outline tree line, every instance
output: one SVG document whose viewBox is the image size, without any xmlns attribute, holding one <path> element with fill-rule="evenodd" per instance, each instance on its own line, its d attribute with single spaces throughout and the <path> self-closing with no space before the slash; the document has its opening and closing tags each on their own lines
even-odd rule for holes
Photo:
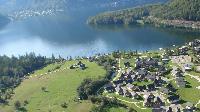
<svg viewBox="0 0 200 112">
<path fill-rule="evenodd" d="M 10 99 L 13 93 L 13 89 L 18 86 L 23 79 L 28 75 L 36 70 L 41 68 L 47 65 L 56 61 L 56 60 L 53 55 L 52 57 L 54 58 L 47 58 L 44 56 L 36 56 L 35 53 L 32 53 L 17 57 L 14 56 L 10 57 L 3 55 L 5 56 L 0 56 L 0 104 L 7 103 L 7 100 Z"/>
<path fill-rule="evenodd" d="M 93 17 L 89 17 L 88 21 L 86 22 L 89 24 L 133 24 L 138 23 L 137 20 L 141 20 L 145 18 L 144 17 L 152 16 L 158 18 L 170 20 L 181 20 L 196 21 L 200 21 L 200 0 L 170 0 L 170 1 L 164 4 L 159 4 L 147 5 L 143 7 L 132 8 L 116 11 L 102 13 L 97 15 Z"/>
</svg>

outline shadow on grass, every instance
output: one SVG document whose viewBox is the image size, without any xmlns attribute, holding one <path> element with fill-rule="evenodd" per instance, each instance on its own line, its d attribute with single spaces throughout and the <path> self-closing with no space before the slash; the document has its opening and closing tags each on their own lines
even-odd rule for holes
<svg viewBox="0 0 200 112">
<path fill-rule="evenodd" d="M 183 100 L 181 100 L 177 103 L 182 104 L 187 103 L 187 101 Z"/>
<path fill-rule="evenodd" d="M 186 83 L 185 89 L 186 88 L 192 88 L 191 83 L 190 84 L 187 80 Z"/>
<path fill-rule="evenodd" d="M 17 110 L 20 112 L 28 112 L 26 108 L 25 107 L 21 107 Z"/>
</svg>

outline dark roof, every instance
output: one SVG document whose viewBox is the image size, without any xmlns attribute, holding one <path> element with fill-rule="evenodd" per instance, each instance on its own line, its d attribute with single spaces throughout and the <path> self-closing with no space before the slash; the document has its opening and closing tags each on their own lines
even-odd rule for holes
<svg viewBox="0 0 200 112">
<path fill-rule="evenodd" d="M 166 110 L 162 108 L 154 108 L 153 107 L 152 112 L 166 112 Z"/>
<path fill-rule="evenodd" d="M 160 90 L 162 93 L 167 94 L 169 93 L 169 89 L 162 87 Z"/>
<path fill-rule="evenodd" d="M 168 97 L 169 101 L 178 100 L 179 98 L 179 96 L 177 95 L 172 95 L 174 96 L 170 96 Z"/>
</svg>

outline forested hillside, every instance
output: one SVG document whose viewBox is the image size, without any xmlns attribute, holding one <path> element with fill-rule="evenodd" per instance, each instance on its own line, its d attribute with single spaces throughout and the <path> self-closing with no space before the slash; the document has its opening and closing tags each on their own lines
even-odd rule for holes
<svg viewBox="0 0 200 112">
<path fill-rule="evenodd" d="M 116 11 L 110 12 L 106 12 L 93 17 L 91 17 L 88 19 L 88 23 L 91 24 L 131 24 L 137 22 L 137 20 L 146 20 L 146 17 L 153 17 L 168 20 L 180 20 L 195 21 L 199 21 L 200 19 L 200 1 L 198 0 L 172 0 L 165 4 L 161 4 L 149 5 L 143 7 L 133 8 Z"/>
<path fill-rule="evenodd" d="M 152 13 L 154 13 L 156 17 L 159 17 L 167 19 L 182 19 L 186 20 L 199 21 L 200 19 L 200 0 L 171 0 L 171 2 L 168 2 L 170 3 L 164 5 L 156 10 L 152 10 Z"/>
<path fill-rule="evenodd" d="M 39 69 L 42 67 L 43 67 L 48 64 L 53 62 L 54 60 L 46 58 L 46 57 L 41 56 L 37 56 L 33 53 L 31 53 L 24 56 L 16 57 L 14 57 L 14 56 L 10 58 L 11 57 L 4 56 L 0 56 L 0 104 L 2 103 L 6 103 L 7 99 L 9 99 L 13 93 L 13 89 L 18 85 L 19 85 L 23 78 L 27 75 L 35 70 Z"/>
</svg>

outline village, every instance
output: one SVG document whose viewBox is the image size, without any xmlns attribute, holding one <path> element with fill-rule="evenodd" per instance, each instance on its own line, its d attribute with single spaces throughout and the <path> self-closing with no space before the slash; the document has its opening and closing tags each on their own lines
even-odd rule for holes
<svg viewBox="0 0 200 112">
<path fill-rule="evenodd" d="M 200 40 L 195 40 L 188 43 L 183 46 L 177 46 L 173 45 L 173 47 L 169 49 L 160 48 L 160 50 L 156 53 L 146 52 L 148 53 L 138 53 L 139 55 L 131 57 L 129 56 L 126 57 L 126 54 L 122 56 L 121 55 L 116 59 L 119 65 L 113 68 L 116 68 L 116 72 L 113 78 L 109 83 L 104 86 L 104 95 L 110 98 L 115 98 L 115 97 L 119 100 L 129 103 L 134 103 L 138 107 L 142 109 L 147 109 L 149 108 L 153 110 L 153 112 L 191 112 L 199 110 L 200 100 L 200 95 L 198 95 L 195 99 L 199 100 L 195 102 L 187 101 L 179 94 L 182 89 L 184 90 L 188 88 L 192 88 L 200 94 L 200 75 L 199 76 L 200 68 Z M 199 86 L 195 87 L 191 86 L 187 79 L 191 78 Z M 194 91 L 186 91 L 190 96 L 196 93 L 191 93 Z"/>
</svg>

